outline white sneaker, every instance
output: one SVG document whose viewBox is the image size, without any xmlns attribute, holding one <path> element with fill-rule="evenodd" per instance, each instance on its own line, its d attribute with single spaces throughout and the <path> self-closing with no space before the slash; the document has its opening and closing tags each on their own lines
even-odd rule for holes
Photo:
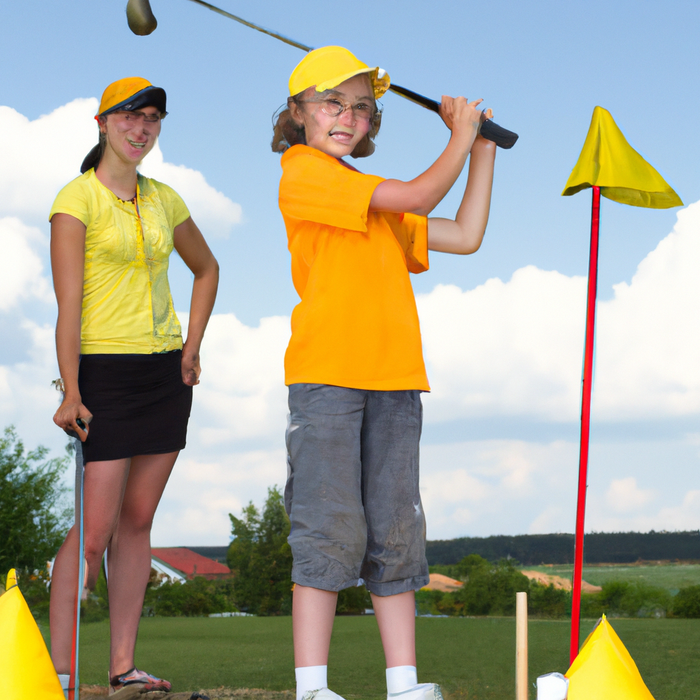
<svg viewBox="0 0 700 700">
<path fill-rule="evenodd" d="M 345 700 L 343 698 L 326 687 L 326 688 L 317 689 L 317 690 L 308 691 L 303 695 L 302 700 Z"/>
<path fill-rule="evenodd" d="M 422 683 L 399 693 L 387 694 L 387 700 L 443 700 L 443 696 L 439 685 L 431 683 Z"/>
</svg>

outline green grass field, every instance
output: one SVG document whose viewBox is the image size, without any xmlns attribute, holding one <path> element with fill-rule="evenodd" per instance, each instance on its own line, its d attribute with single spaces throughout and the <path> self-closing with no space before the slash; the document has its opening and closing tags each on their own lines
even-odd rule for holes
<svg viewBox="0 0 700 700">
<path fill-rule="evenodd" d="M 147 618 L 142 620 L 136 664 L 171 680 L 175 691 L 224 687 L 281 690 L 294 688 L 290 617 L 267 618 Z M 441 683 L 449 700 L 500 700 L 514 696 L 515 619 L 501 618 L 417 618 L 418 680 Z M 700 620 L 629 620 L 615 619 L 612 624 L 636 662 L 655 700 L 700 700 L 700 686 L 697 682 L 697 669 L 700 662 Z M 329 683 L 334 690 L 349 699 L 378 700 L 385 697 L 384 662 L 375 620 L 370 616 L 336 618 L 330 663 Z M 545 672 L 567 671 L 569 622 L 532 620 L 529 625 L 530 681 Z M 81 626 L 81 683 L 106 685 L 108 650 L 108 623 L 92 623 Z M 582 622 L 582 640 L 593 627 L 594 620 Z M 530 697 L 536 697 L 532 687 Z"/>
<path fill-rule="evenodd" d="M 583 566 L 583 579 L 591 584 L 601 586 L 608 581 L 615 580 L 632 582 L 641 582 L 666 589 L 673 595 L 682 587 L 700 584 L 700 564 L 681 564 L 666 563 L 658 565 L 648 564 Z M 573 565 L 547 565 L 520 567 L 526 570 L 535 570 L 551 575 L 555 575 L 570 579 L 573 569 Z"/>
</svg>

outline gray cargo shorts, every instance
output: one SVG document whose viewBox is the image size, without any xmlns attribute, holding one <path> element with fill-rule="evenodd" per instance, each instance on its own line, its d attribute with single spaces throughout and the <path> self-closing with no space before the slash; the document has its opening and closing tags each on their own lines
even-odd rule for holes
<svg viewBox="0 0 700 700">
<path fill-rule="evenodd" d="M 429 582 L 428 566 L 425 554 L 425 520 L 419 492 L 419 443 L 422 421 L 420 391 L 372 391 L 317 384 L 294 384 L 289 386 L 289 421 L 286 437 L 288 457 L 288 477 L 285 489 L 285 506 L 291 521 L 291 531 L 288 539 L 293 555 L 292 580 L 297 584 L 334 592 L 364 583 L 371 593 L 382 597 L 419 589 Z"/>
</svg>

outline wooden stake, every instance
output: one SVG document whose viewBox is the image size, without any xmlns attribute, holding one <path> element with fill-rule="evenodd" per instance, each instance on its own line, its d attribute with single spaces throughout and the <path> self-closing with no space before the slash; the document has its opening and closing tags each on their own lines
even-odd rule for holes
<svg viewBox="0 0 700 700">
<path fill-rule="evenodd" d="M 516 592 L 516 599 L 516 700 L 528 700 L 528 633 L 527 592 Z"/>
</svg>

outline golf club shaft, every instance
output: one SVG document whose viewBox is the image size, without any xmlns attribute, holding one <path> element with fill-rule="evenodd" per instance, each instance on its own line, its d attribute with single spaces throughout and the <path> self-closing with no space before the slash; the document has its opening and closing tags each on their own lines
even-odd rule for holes
<svg viewBox="0 0 700 700">
<path fill-rule="evenodd" d="M 484 138 L 493 142 L 498 146 L 505 149 L 511 149 L 518 139 L 519 135 L 502 127 L 491 120 L 487 118 L 481 125 L 479 132 Z M 426 97 L 408 89 L 392 83 L 389 89 L 405 98 L 434 112 L 439 113 L 440 103 L 430 98 Z"/>
<path fill-rule="evenodd" d="M 244 19 L 226 11 L 203 0 L 190 0 L 190 1 L 205 7 L 221 15 L 238 22 L 248 27 L 273 37 L 287 44 L 308 52 L 313 50 L 313 48 L 289 38 L 281 34 L 250 22 Z"/>
<path fill-rule="evenodd" d="M 313 50 L 313 48 L 289 38 L 277 32 L 268 29 L 239 17 L 203 0 L 189 0 L 195 3 L 262 33 L 266 34 L 287 44 L 308 52 Z M 481 126 L 480 133 L 486 139 L 494 142 L 497 146 L 507 149 L 511 148 L 518 139 L 518 135 L 498 125 L 491 120 L 487 120 Z M 439 103 L 431 99 L 413 91 L 391 83 L 389 90 L 430 110 L 439 113 Z"/>
<path fill-rule="evenodd" d="M 78 582 L 76 594 L 76 601 L 73 634 L 73 647 L 71 655 L 70 685 L 72 689 L 69 693 L 69 700 L 79 700 L 79 651 L 80 629 L 80 613 L 85 574 L 84 563 L 84 465 L 82 444 L 77 435 L 74 439 L 76 475 L 75 483 L 76 491 L 75 496 L 76 504 L 75 523 L 78 528 L 79 549 L 78 564 Z"/>
</svg>

